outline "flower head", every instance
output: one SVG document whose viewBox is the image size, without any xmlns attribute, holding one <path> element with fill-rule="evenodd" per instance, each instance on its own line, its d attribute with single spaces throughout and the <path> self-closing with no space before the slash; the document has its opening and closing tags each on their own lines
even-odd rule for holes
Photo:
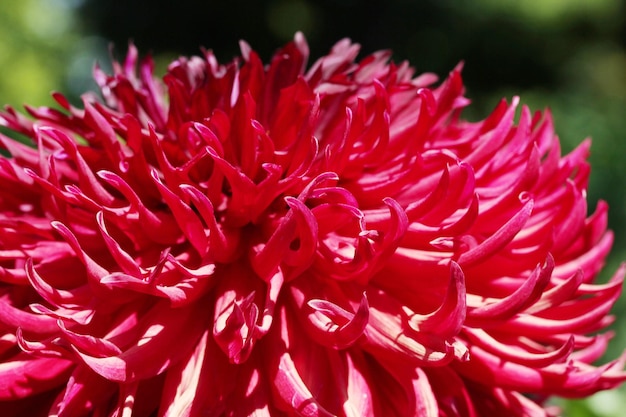
<svg viewBox="0 0 626 417">
<path fill-rule="evenodd" d="M 240 58 L 221 65 L 211 52 L 174 61 L 161 81 L 154 77 L 151 58 L 140 60 L 132 45 L 124 62 L 113 64 L 113 75 L 94 69 L 103 96 L 85 95 L 81 109 L 54 93 L 60 108 L 27 108 L 28 118 L 8 107 L 0 122 L 22 141 L 0 135 L 5 155 L 0 161 L 0 401 L 4 416 L 328 416 L 548 416 L 555 411 L 542 405 L 548 396 L 583 397 L 625 381 L 624 358 L 601 366 L 591 365 L 604 351 L 611 334 L 598 333 L 610 323 L 609 310 L 620 295 L 624 265 L 606 285 L 593 283 L 612 244 L 604 202 L 587 218 L 588 141 L 562 157 L 549 112 L 533 114 L 524 106 L 516 123 L 517 98 L 501 102 L 484 121 L 469 122 L 460 117 L 466 100 L 459 65 L 440 85 L 433 74 L 416 75 L 408 63 L 392 64 L 385 50 L 356 61 L 359 47 L 344 39 L 326 55 L 308 67 L 308 47 L 300 33 L 264 66 L 256 53 L 242 41 Z"/>
</svg>

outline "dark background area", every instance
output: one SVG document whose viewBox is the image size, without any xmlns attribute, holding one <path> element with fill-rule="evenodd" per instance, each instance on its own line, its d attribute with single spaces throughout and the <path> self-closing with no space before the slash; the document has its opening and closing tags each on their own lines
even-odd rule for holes
<svg viewBox="0 0 626 417">
<path fill-rule="evenodd" d="M 534 110 L 550 107 L 566 152 L 590 135 L 592 139 L 592 173 L 589 190 L 590 211 L 600 197 L 610 203 L 610 227 L 616 231 L 616 244 L 603 279 L 614 272 L 619 262 L 626 259 L 626 98 L 626 0 L 266 0 L 177 1 L 155 0 L 24 0 L 13 4 L 0 3 L 0 101 L 18 106 L 25 102 L 35 105 L 51 105 L 49 91 L 60 90 L 77 103 L 82 92 L 95 88 L 89 77 L 95 59 L 106 68 L 109 61 L 108 45 L 114 44 L 116 57 L 122 57 L 130 39 L 136 44 L 142 54 L 153 53 L 161 75 L 170 60 L 180 55 L 200 54 L 200 47 L 212 49 L 221 61 L 227 61 L 239 53 L 238 41 L 243 38 L 267 61 L 275 50 L 293 37 L 295 31 L 303 31 L 310 45 L 312 60 L 325 53 L 341 38 L 348 37 L 362 45 L 362 55 L 381 49 L 392 49 L 394 61 L 409 60 L 418 72 L 435 72 L 443 78 L 461 60 L 465 61 L 463 74 L 468 96 L 473 102 L 466 116 L 471 119 L 484 118 L 501 97 L 519 96 Z M 564 403 L 569 417 L 620 417 L 626 406 L 626 389 L 617 392 L 603 393 L 582 402 Z M 609 355 L 615 358 L 626 346 L 626 302 L 623 297 L 615 312 L 619 318 L 615 326 L 618 335 L 611 345 Z"/>
<path fill-rule="evenodd" d="M 522 12 L 502 6 L 490 6 L 471 1 L 349 0 L 282 0 L 271 1 L 233 0 L 220 2 L 185 0 L 141 0 L 118 2 L 86 0 L 80 11 L 87 33 L 96 34 L 123 46 L 131 38 L 141 50 L 162 53 L 197 54 L 199 46 L 211 47 L 225 60 L 238 53 L 238 39 L 245 39 L 266 58 L 298 30 L 304 31 L 310 44 L 312 56 L 319 56 L 341 37 L 349 37 L 363 45 L 364 51 L 393 48 L 396 59 L 408 59 L 419 69 L 445 74 L 461 59 L 472 60 L 464 72 L 467 84 L 477 91 L 491 91 L 500 86 L 506 85 L 520 88 L 541 87 L 551 88 L 559 83 L 561 67 L 586 44 L 611 42 L 624 51 L 625 46 L 624 20 L 602 15 L 603 8 L 581 9 L 579 13 L 568 9 L 560 16 L 520 16 Z"/>
<path fill-rule="evenodd" d="M 466 60 L 465 79 L 469 87 L 478 93 L 492 92 L 504 86 L 525 89 L 545 88 L 553 91 L 571 83 L 573 74 L 565 74 L 567 68 L 577 69 L 584 63 L 606 67 L 592 72 L 597 75 L 610 70 L 624 70 L 624 51 L 626 47 L 626 8 L 624 0 L 292 0 L 236 0 L 218 1 L 184 0 L 131 0 L 123 1 L 91 0 L 24 0 L 16 4 L 0 4 L 1 37 L 0 62 L 5 63 L 12 54 L 12 44 L 17 44 L 22 55 L 36 48 L 41 61 L 57 67 L 59 60 L 103 53 L 108 43 L 113 43 L 118 51 L 122 51 L 131 39 L 143 51 L 160 55 L 197 54 L 201 46 L 213 49 L 223 61 L 238 53 L 238 40 L 245 39 L 265 58 L 300 30 L 307 36 L 313 57 L 325 53 L 332 44 L 342 37 L 349 37 L 362 45 L 365 52 L 386 48 L 393 49 L 395 60 L 408 59 L 417 69 L 446 74 L 459 60 Z M 616 88 L 623 94 L 624 73 L 604 80 L 620 84 Z M 10 69 L 3 68 L 1 75 L 9 75 Z"/>
</svg>

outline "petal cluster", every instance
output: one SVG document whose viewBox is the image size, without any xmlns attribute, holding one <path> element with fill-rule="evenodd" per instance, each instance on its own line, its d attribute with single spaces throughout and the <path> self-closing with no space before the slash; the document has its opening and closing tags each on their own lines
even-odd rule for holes
<svg viewBox="0 0 626 417">
<path fill-rule="evenodd" d="M 586 201 L 589 140 L 563 157 L 549 111 L 533 113 L 516 99 L 501 102 L 486 119 L 471 123 L 460 116 L 467 104 L 459 65 L 441 84 L 433 74 L 416 75 L 408 64 L 389 62 L 390 53 L 382 50 L 357 61 L 359 46 L 343 39 L 327 55 L 308 65 L 308 46 L 300 33 L 265 65 L 247 43 L 241 42 L 241 56 L 223 65 L 209 52 L 172 62 L 162 80 L 154 77 L 151 58 L 140 59 L 132 44 L 124 62 L 114 62 L 112 75 L 96 67 L 94 74 L 102 95 L 86 94 L 80 109 L 56 93 L 57 108 L 26 108 L 28 117 L 8 107 L 1 115 L 0 156 L 0 407 L 4 416 L 108 417 L 157 416 L 551 416 L 559 412 L 544 405 L 549 396 L 583 397 L 625 381 L 624 356 L 603 366 L 592 365 L 604 352 L 611 335 L 601 331 L 611 322 L 610 309 L 618 298 L 626 270 L 622 265 L 607 284 L 594 283 L 612 244 L 612 233 L 607 230 L 607 205 L 602 201 L 589 216 Z"/>
</svg>

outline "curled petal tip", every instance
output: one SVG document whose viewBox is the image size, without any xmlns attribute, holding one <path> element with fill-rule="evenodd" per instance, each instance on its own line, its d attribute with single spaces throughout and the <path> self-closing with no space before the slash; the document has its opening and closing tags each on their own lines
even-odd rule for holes
<svg viewBox="0 0 626 417">
<path fill-rule="evenodd" d="M 364 293 L 355 314 L 350 312 L 329 301 L 312 299 L 308 301 L 307 305 L 315 311 L 309 315 L 309 321 L 313 326 L 321 344 L 338 349 L 345 349 L 354 343 L 363 333 L 368 322 L 369 314 L 369 306 L 366 297 Z"/>
</svg>

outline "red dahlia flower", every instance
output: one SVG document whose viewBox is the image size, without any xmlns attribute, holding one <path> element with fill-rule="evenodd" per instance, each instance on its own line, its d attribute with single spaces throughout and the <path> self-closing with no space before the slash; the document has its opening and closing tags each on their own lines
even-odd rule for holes
<svg viewBox="0 0 626 417">
<path fill-rule="evenodd" d="M 53 95 L 62 109 L 28 108 L 29 119 L 8 108 L 0 121 L 24 140 L 0 136 L 5 155 L 0 161 L 0 405 L 3 416 L 127 416 L 547 416 L 556 412 L 542 405 L 548 396 L 583 397 L 625 381 L 624 358 L 598 367 L 591 364 L 603 353 L 610 335 L 599 333 L 610 321 L 609 310 L 618 298 L 625 270 L 622 266 L 608 284 L 593 284 L 612 243 L 604 202 L 587 218 L 588 141 L 563 158 L 549 113 L 531 113 L 525 106 L 514 124 L 518 99 L 500 103 L 486 120 L 468 123 L 459 116 L 466 104 L 459 66 L 437 87 L 434 74 L 415 75 L 407 63 L 389 64 L 389 52 L 378 52 L 355 62 L 359 47 L 345 39 L 307 69 L 308 47 L 300 34 L 265 66 L 246 43 L 241 44 L 242 57 L 222 66 L 208 50 L 201 56 L 173 61 L 161 83 L 155 78 L 149 57 L 137 65 L 137 51 L 131 46 L 124 63 L 114 63 L 113 76 L 94 70 L 104 101 L 85 95 L 83 109 L 73 107 L 61 94 Z"/>
</svg>

